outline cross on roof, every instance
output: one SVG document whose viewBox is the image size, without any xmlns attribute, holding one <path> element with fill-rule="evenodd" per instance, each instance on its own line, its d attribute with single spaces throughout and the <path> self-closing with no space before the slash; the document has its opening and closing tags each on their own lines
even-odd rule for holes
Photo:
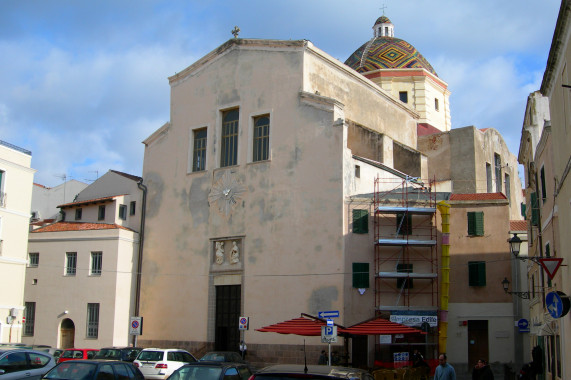
<svg viewBox="0 0 571 380">
<path fill-rule="evenodd" d="M 235 26 L 233 30 L 231 32 L 234 36 L 234 38 L 237 38 L 240 31 L 240 28 L 237 26 Z"/>
<path fill-rule="evenodd" d="M 385 10 L 387 7 L 387 5 L 386 7 L 384 3 L 382 7 L 379 8 L 382 10 L 383 14 L 384 17 L 385 14 Z"/>
</svg>

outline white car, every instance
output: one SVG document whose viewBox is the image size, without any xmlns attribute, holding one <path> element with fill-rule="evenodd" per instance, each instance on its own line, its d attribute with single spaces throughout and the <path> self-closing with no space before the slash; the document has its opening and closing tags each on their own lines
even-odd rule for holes
<svg viewBox="0 0 571 380">
<path fill-rule="evenodd" d="M 155 380 L 161 380 L 165 379 L 172 374 L 175 370 L 188 363 L 196 362 L 197 360 L 194 356 L 187 351 L 180 349 L 146 348 L 141 351 L 133 363 L 142 373 L 146 379 Z"/>
</svg>

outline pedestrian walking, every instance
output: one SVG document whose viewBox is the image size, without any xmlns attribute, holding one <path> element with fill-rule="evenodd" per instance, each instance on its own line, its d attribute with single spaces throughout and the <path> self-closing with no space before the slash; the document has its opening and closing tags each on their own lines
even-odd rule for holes
<svg viewBox="0 0 571 380">
<path fill-rule="evenodd" d="M 473 370 L 472 375 L 472 380 L 494 380 L 494 376 L 492 371 L 490 367 L 485 359 L 479 359 Z"/>
<path fill-rule="evenodd" d="M 321 365 L 327 365 L 328 359 L 325 350 L 322 350 L 318 360 L 318 364 Z"/>
<path fill-rule="evenodd" d="M 434 380 L 456 380 L 456 376 L 454 368 L 449 364 L 447 362 L 447 358 L 446 354 L 440 354 L 439 359 L 439 364 L 436 368 L 434 378 Z"/>
</svg>

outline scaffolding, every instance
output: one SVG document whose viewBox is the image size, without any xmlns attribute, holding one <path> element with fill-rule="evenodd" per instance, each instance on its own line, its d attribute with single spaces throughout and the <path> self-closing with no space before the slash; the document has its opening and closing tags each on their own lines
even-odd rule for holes
<svg viewBox="0 0 571 380">
<path fill-rule="evenodd" d="M 392 319 L 398 322 L 413 318 L 421 321 L 421 328 L 428 333 L 425 341 L 415 343 L 424 346 L 426 355 L 433 356 L 429 353 L 435 347 L 433 338 L 437 336 L 438 294 L 438 261 L 436 211 L 436 194 L 434 186 L 435 180 L 424 181 L 411 177 L 403 178 L 375 178 L 374 205 L 375 304 L 376 315 Z"/>
</svg>

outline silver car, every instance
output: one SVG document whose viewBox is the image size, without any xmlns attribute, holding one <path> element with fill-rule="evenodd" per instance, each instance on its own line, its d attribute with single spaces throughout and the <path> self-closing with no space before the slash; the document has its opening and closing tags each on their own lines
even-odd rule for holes
<svg viewBox="0 0 571 380">
<path fill-rule="evenodd" d="M 34 380 L 38 380 L 56 365 L 54 358 L 49 353 L 27 349 L 20 349 L 16 348 L 4 349 L 0 348 L 0 380 L 14 380 L 19 379 Z"/>
</svg>

